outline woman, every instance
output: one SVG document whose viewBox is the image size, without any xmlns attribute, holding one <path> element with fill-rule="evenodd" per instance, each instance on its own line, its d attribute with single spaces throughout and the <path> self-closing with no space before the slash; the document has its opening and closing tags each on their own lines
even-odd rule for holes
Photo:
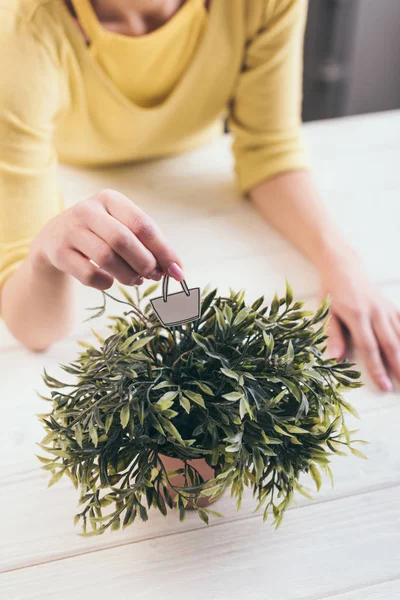
<svg viewBox="0 0 400 600">
<path fill-rule="evenodd" d="M 321 297 L 330 292 L 332 300 L 328 351 L 341 359 L 347 350 L 344 327 L 350 332 L 377 384 L 385 391 L 392 388 L 384 358 L 400 379 L 400 318 L 398 310 L 369 282 L 358 255 L 344 239 L 318 197 L 300 140 L 302 52 L 307 0 L 69 0 L 0 0 L 0 186 L 0 311 L 11 333 L 31 350 L 42 350 L 65 335 L 72 323 L 72 278 L 98 289 L 108 289 L 115 279 L 125 285 L 140 285 L 144 278 L 159 280 L 165 271 L 180 282 L 184 277 L 182 262 L 154 222 L 133 202 L 114 190 L 102 190 L 63 212 L 63 199 L 56 182 L 57 160 L 81 166 L 125 162 L 185 151 L 220 135 L 224 115 L 234 136 L 233 150 L 238 187 L 266 219 L 312 261 L 319 272 Z"/>
</svg>

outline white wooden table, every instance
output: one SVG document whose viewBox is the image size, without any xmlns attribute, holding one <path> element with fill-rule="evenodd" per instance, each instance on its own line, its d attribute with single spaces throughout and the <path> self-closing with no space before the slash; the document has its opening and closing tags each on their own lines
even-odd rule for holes
<svg viewBox="0 0 400 600">
<path fill-rule="evenodd" d="M 173 512 L 166 519 L 154 512 L 147 524 L 137 523 L 124 531 L 93 538 L 79 537 L 72 521 L 78 497 L 68 479 L 47 490 L 48 476 L 34 456 L 44 432 L 34 414 L 48 411 L 48 406 L 36 396 L 35 390 L 46 391 L 40 375 L 44 366 L 55 376 L 62 373 L 57 364 L 73 361 L 79 348 L 75 340 L 90 337 L 90 325 L 101 331 L 100 320 L 84 323 L 85 307 L 97 305 L 101 293 L 79 286 L 79 319 L 72 335 L 43 354 L 33 354 L 18 345 L 0 324 L 0 395 L 3 409 L 0 443 L 0 598 L 5 600 L 40 599 L 63 600 L 129 598 L 167 600 L 179 598 L 196 599 L 309 600 L 392 600 L 400 598 L 400 385 L 391 394 L 378 392 L 364 371 L 365 386 L 347 396 L 361 413 L 360 436 L 372 442 L 366 448 L 370 461 L 340 457 L 332 463 L 336 482 L 333 490 L 327 480 L 314 502 L 302 498 L 289 510 L 278 532 L 252 512 L 255 506 L 249 494 L 239 514 L 228 494 L 215 506 L 225 514 L 225 519 L 214 519 L 208 528 L 192 513 L 181 525 Z M 59 175 L 67 199 L 71 204 L 105 187 L 118 189 L 136 201 L 156 219 L 182 256 L 189 285 L 217 284 L 221 290 L 246 288 L 248 298 L 284 291 L 286 275 L 299 299 L 306 299 L 310 308 L 316 308 L 316 275 L 312 268 L 237 195 L 232 175 L 231 140 L 227 136 L 208 146 L 180 157 L 134 166 L 86 171 L 61 166 Z M 400 306 L 399 232 L 400 228 L 400 111 L 305 125 L 305 135 L 320 190 L 334 217 L 364 257 L 370 276 Z"/>
</svg>

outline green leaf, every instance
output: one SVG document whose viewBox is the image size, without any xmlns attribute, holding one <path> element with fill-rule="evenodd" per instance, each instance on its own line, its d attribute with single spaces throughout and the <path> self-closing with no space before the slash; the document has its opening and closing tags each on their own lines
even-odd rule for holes
<svg viewBox="0 0 400 600">
<path fill-rule="evenodd" d="M 144 298 L 148 296 L 154 292 L 155 291 L 156 291 L 159 285 L 159 282 L 157 282 L 147 287 L 144 291 L 142 295 L 142 298 Z"/>
<path fill-rule="evenodd" d="M 201 520 L 208 525 L 209 523 L 209 518 L 207 512 L 203 509 L 199 508 L 197 512 Z"/>
<path fill-rule="evenodd" d="M 294 357 L 294 350 L 292 342 L 292 340 L 290 339 L 288 344 L 287 357 L 287 363 L 291 363 L 293 361 Z"/>
<path fill-rule="evenodd" d="M 173 382 L 166 381 L 162 381 L 156 385 L 151 389 L 155 390 L 160 389 L 167 387 L 177 387 L 176 384 L 171 383 Z"/>
<path fill-rule="evenodd" d="M 83 441 L 82 428 L 80 423 L 77 423 L 74 428 L 76 440 L 78 444 L 82 449 L 83 446 Z"/>
<path fill-rule="evenodd" d="M 360 418 L 359 414 L 355 408 L 350 403 L 343 400 L 343 398 L 342 397 L 340 401 L 342 405 L 352 416 L 359 419 Z"/>
<path fill-rule="evenodd" d="M 98 435 L 97 430 L 95 426 L 92 421 L 90 421 L 89 428 L 89 434 L 92 441 L 95 447 L 97 447 L 98 441 Z"/>
<path fill-rule="evenodd" d="M 233 313 L 231 307 L 227 304 L 225 304 L 223 311 L 224 316 L 229 325 L 232 323 Z"/>
<path fill-rule="evenodd" d="M 151 412 L 149 412 L 149 417 L 150 421 L 154 428 L 158 431 L 163 435 L 165 435 L 165 434 L 164 430 L 154 414 Z"/>
<path fill-rule="evenodd" d="M 191 406 L 189 401 L 182 393 L 179 398 L 179 399 L 180 404 L 189 415 L 190 411 Z"/>
<path fill-rule="evenodd" d="M 164 393 L 161 397 L 156 403 L 157 406 L 163 411 L 168 409 L 173 405 L 174 401 L 174 400 L 179 393 L 179 391 L 169 391 L 165 393 Z"/>
<path fill-rule="evenodd" d="M 207 513 L 210 514 L 211 514 L 220 518 L 223 518 L 223 514 L 220 513 L 220 512 L 213 510 L 209 508 L 207 508 Z"/>
<path fill-rule="evenodd" d="M 316 369 L 312 370 L 304 369 L 302 372 L 302 374 L 313 380 L 318 382 L 322 384 L 326 384 L 324 379 Z"/>
<path fill-rule="evenodd" d="M 113 412 L 112 414 L 110 414 L 106 417 L 105 428 L 105 432 L 108 433 L 111 427 L 113 420 L 114 416 Z"/>
<path fill-rule="evenodd" d="M 274 343 L 274 338 L 272 334 L 272 333 L 268 335 L 265 331 L 264 329 L 262 333 L 265 345 L 267 348 L 269 352 L 269 355 L 271 355 L 274 349 L 275 341 Z"/>
<path fill-rule="evenodd" d="M 294 305 L 292 306 L 292 310 L 296 310 L 295 311 L 299 310 L 304 306 L 305 302 L 306 301 L 296 301 Z"/>
<path fill-rule="evenodd" d="M 55 473 L 51 478 L 48 484 L 48 487 L 50 487 L 59 481 L 64 473 L 65 469 L 61 469 Z"/>
<path fill-rule="evenodd" d="M 122 352 L 124 352 L 130 349 L 132 350 L 131 346 L 133 345 L 142 332 L 140 331 L 136 332 L 127 338 L 126 339 L 123 343 L 120 348 Z"/>
<path fill-rule="evenodd" d="M 258 483 L 263 473 L 264 467 L 264 463 L 259 450 L 258 448 L 254 448 L 253 453 L 253 460 L 255 469 L 256 477 L 256 483 Z"/>
<path fill-rule="evenodd" d="M 234 327 L 239 325 L 240 324 L 247 318 L 251 311 L 251 309 L 247 307 L 244 307 L 239 311 L 234 319 L 233 324 Z"/>
<path fill-rule="evenodd" d="M 290 285 L 289 284 L 287 278 L 286 280 L 286 297 L 285 299 L 287 307 L 289 307 L 293 301 L 293 291 Z"/>
<path fill-rule="evenodd" d="M 216 316 L 217 323 L 220 330 L 223 334 L 227 329 L 227 324 L 225 321 L 223 314 L 220 309 L 216 306 L 215 305 L 213 306 Z"/>
<path fill-rule="evenodd" d="M 169 419 L 173 419 L 174 418 L 179 414 L 178 411 L 176 411 L 171 409 L 167 409 L 162 411 L 163 416 Z"/>
<path fill-rule="evenodd" d="M 252 413 L 249 405 L 245 397 L 246 396 L 242 396 L 239 403 L 239 413 L 242 420 L 243 420 L 246 414 L 250 414 L 249 415 L 252 420 Z"/>
<path fill-rule="evenodd" d="M 251 306 L 251 307 L 253 311 L 257 311 L 262 305 L 264 301 L 264 296 L 262 296 L 256 300 Z"/>
<path fill-rule="evenodd" d="M 129 403 L 124 405 L 120 413 L 120 421 L 123 428 L 125 428 L 128 424 L 130 416 L 130 407 Z"/>
<path fill-rule="evenodd" d="M 225 375 L 230 378 L 235 379 L 237 382 L 240 376 L 233 371 L 229 369 L 224 368 L 220 368 L 220 371 Z"/>
<path fill-rule="evenodd" d="M 93 334 L 101 345 L 102 344 L 104 343 L 104 338 L 97 333 L 92 327 L 91 329 L 90 329 Z"/>
<path fill-rule="evenodd" d="M 135 303 L 132 297 L 128 292 L 124 286 L 120 285 L 119 284 L 118 288 L 125 298 L 130 304 L 135 305 Z"/>
<path fill-rule="evenodd" d="M 153 334 L 152 336 L 146 336 L 134 342 L 130 348 L 132 352 L 135 352 L 137 350 L 138 350 L 146 345 L 154 338 Z"/>
<path fill-rule="evenodd" d="M 275 431 L 282 434 L 282 435 L 291 437 L 291 434 L 287 432 L 282 428 L 279 425 L 275 424 L 274 427 Z"/>
<path fill-rule="evenodd" d="M 278 312 L 280 304 L 279 301 L 277 294 L 275 294 L 271 304 L 269 317 L 271 318 L 276 316 Z"/>
<path fill-rule="evenodd" d="M 270 456 L 277 456 L 277 455 L 272 449 L 267 446 L 263 446 L 261 450 L 263 455 Z"/>
<path fill-rule="evenodd" d="M 203 397 L 202 395 L 192 391 L 184 389 L 182 391 L 187 398 L 199 405 L 203 408 L 206 408 Z"/>
<path fill-rule="evenodd" d="M 162 419 L 162 424 L 164 429 L 183 445 L 185 445 L 185 443 L 176 427 L 169 421 L 163 417 L 159 417 Z"/>
<path fill-rule="evenodd" d="M 313 499 L 313 496 L 309 493 L 308 492 L 304 486 L 301 486 L 297 481 L 295 484 L 295 488 L 300 494 L 309 499 Z"/>
<path fill-rule="evenodd" d="M 192 332 L 192 337 L 196 344 L 205 351 L 207 352 L 209 349 L 207 342 L 207 339 L 195 332 Z"/>
<path fill-rule="evenodd" d="M 206 384 L 203 382 L 195 381 L 197 382 L 194 382 L 203 392 L 209 395 L 213 396 L 214 394 L 213 390 Z"/>
<path fill-rule="evenodd" d="M 203 316 L 211 305 L 211 304 L 215 297 L 217 292 L 217 289 L 215 289 L 210 292 L 202 299 L 201 306 L 201 317 Z"/>
<path fill-rule="evenodd" d="M 39 456 L 40 455 L 35 455 L 39 460 L 42 463 L 47 464 L 51 462 L 52 462 L 52 460 L 51 458 L 47 458 Z"/>
<path fill-rule="evenodd" d="M 359 450 L 355 448 L 349 447 L 351 448 L 349 448 L 352 454 L 358 457 L 362 458 L 366 460 L 368 460 L 368 458 L 364 453 Z"/>
<path fill-rule="evenodd" d="M 271 399 L 271 400 L 273 403 L 274 404 L 278 404 L 283 397 L 287 394 L 287 390 L 285 389 L 278 394 L 278 395 Z"/>
<path fill-rule="evenodd" d="M 307 430 L 303 428 L 296 426 L 288 424 L 285 424 L 285 426 L 288 432 L 293 433 L 303 433 L 308 434 L 311 433 Z"/>
<path fill-rule="evenodd" d="M 238 392 L 234 391 L 236 392 L 232 392 L 225 394 L 223 394 L 222 397 L 228 400 L 233 402 L 239 400 L 241 400 L 243 397 L 243 392 Z"/>
<path fill-rule="evenodd" d="M 320 490 L 322 482 L 321 476 L 316 466 L 312 463 L 310 463 L 309 467 L 310 473 L 316 485 L 318 491 Z"/>
<path fill-rule="evenodd" d="M 89 343 L 84 340 L 77 340 L 77 343 L 81 346 L 88 349 L 94 350 L 94 346 L 93 345 Z"/>
</svg>

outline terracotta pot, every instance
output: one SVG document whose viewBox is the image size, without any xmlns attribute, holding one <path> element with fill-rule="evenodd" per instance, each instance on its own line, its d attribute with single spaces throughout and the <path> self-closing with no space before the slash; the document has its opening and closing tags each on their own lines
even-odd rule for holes
<svg viewBox="0 0 400 600">
<path fill-rule="evenodd" d="M 209 466 L 204 459 L 193 459 L 186 462 L 198 471 L 206 482 L 214 477 L 214 469 Z M 166 470 L 168 471 L 172 470 L 176 470 L 184 467 L 184 463 L 181 459 L 170 457 L 159 453 L 159 457 L 162 461 Z M 170 480 L 173 485 L 182 486 L 185 484 L 183 474 L 178 474 L 170 477 Z M 199 507 L 204 507 L 216 501 L 218 498 L 211 501 L 206 497 L 200 497 L 198 503 Z M 173 499 L 177 493 L 168 484 L 168 489 Z M 186 509 L 193 509 L 193 505 L 189 502 Z"/>
</svg>

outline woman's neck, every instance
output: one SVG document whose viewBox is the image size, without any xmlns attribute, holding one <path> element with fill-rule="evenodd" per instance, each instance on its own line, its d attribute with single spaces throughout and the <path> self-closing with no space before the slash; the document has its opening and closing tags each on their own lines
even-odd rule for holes
<svg viewBox="0 0 400 600">
<path fill-rule="evenodd" d="M 173 16 L 185 2 L 185 0 L 91 0 L 94 9 L 98 18 L 103 24 L 109 30 L 128 35 L 140 36 L 150 32 L 161 26 Z"/>
</svg>

